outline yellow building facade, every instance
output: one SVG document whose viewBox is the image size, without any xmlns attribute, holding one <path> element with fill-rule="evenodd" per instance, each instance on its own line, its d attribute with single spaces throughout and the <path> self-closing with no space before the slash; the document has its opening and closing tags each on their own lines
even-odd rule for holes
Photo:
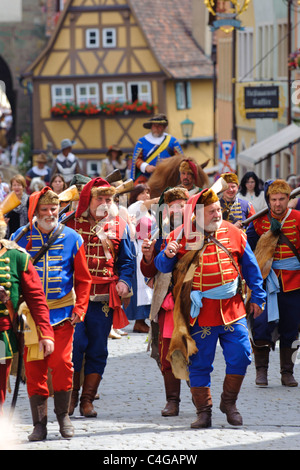
<svg viewBox="0 0 300 470">
<path fill-rule="evenodd" d="M 48 143 L 52 142 L 55 153 L 59 153 L 61 140 L 68 138 L 77 142 L 73 150 L 83 163 L 83 170 L 87 175 L 100 173 L 101 161 L 106 155 L 108 147 L 114 144 L 122 148 L 124 154 L 132 153 L 138 139 L 144 134 L 143 123 L 156 112 L 163 112 L 168 116 L 169 124 L 167 131 L 183 142 L 183 138 L 180 123 L 188 116 L 194 123 L 193 135 L 186 149 L 186 153 L 201 163 L 209 159 L 213 165 L 213 95 L 211 62 L 194 42 L 188 53 L 184 52 L 184 37 L 181 48 L 176 48 L 167 31 L 151 22 L 145 3 L 141 0 L 68 0 L 48 45 L 23 74 L 23 79 L 33 82 L 33 146 L 35 155 L 44 151 Z M 156 9 L 156 1 L 150 5 L 156 13 L 160 11 L 162 21 L 167 10 L 174 25 L 175 34 L 186 34 L 178 18 L 173 20 L 171 11 L 175 1 L 184 18 L 188 18 L 188 11 L 192 5 L 190 0 L 168 0 L 160 9 Z M 174 61 L 172 57 L 174 47 L 177 54 Z"/>
</svg>

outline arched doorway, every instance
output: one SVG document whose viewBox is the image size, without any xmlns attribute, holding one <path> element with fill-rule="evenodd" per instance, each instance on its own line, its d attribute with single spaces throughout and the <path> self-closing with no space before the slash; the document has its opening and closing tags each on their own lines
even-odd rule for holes
<svg viewBox="0 0 300 470">
<path fill-rule="evenodd" d="M 15 92 L 13 88 L 13 83 L 11 74 L 8 66 L 4 59 L 0 55 L 0 119 L 2 115 L 2 122 L 4 121 L 3 115 L 6 115 L 5 119 L 7 127 L 7 140 L 9 145 L 14 142 L 15 136 L 16 110 L 15 96 Z M 9 115 L 9 109 L 11 113 L 9 117 Z"/>
</svg>

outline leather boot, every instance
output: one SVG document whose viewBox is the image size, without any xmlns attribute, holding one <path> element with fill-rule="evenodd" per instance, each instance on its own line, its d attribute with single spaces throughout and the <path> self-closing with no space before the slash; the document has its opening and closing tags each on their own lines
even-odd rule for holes
<svg viewBox="0 0 300 470">
<path fill-rule="evenodd" d="M 34 395 L 29 398 L 34 428 L 32 432 L 28 437 L 29 441 L 41 441 L 46 439 L 47 435 L 47 397 L 39 395 Z"/>
<path fill-rule="evenodd" d="M 268 346 L 260 347 L 253 346 L 253 352 L 255 361 L 256 373 L 256 385 L 262 387 L 264 387 L 268 386 L 268 373 L 269 357 L 270 349 Z"/>
<path fill-rule="evenodd" d="M 280 345 L 280 363 L 281 381 L 282 385 L 291 387 L 295 387 L 298 386 L 298 382 L 295 379 L 293 375 L 294 364 L 292 360 L 292 356 L 296 349 L 294 349 L 286 347 L 281 347 Z"/>
<path fill-rule="evenodd" d="M 79 372 L 74 372 L 73 375 L 73 386 L 70 403 L 69 410 L 69 416 L 73 415 L 74 411 L 78 404 L 79 397 L 80 383 L 80 377 L 81 373 Z"/>
<path fill-rule="evenodd" d="M 73 437 L 74 433 L 74 428 L 72 424 L 68 414 L 72 390 L 67 391 L 54 391 L 54 410 L 59 424 L 59 428 L 61 435 L 65 438 L 69 438 Z"/>
<path fill-rule="evenodd" d="M 82 416 L 89 417 L 96 417 L 97 413 L 93 407 L 93 403 L 101 378 L 100 374 L 93 373 L 85 376 L 84 379 L 83 388 L 80 400 L 80 412 Z"/>
<path fill-rule="evenodd" d="M 170 369 L 163 374 L 167 402 L 164 409 L 161 412 L 162 416 L 168 417 L 171 416 L 177 416 L 179 413 L 180 394 L 181 380 L 176 378 Z"/>
<path fill-rule="evenodd" d="M 236 403 L 237 399 L 244 377 L 245 376 L 239 375 L 235 375 L 227 374 L 224 381 L 223 386 L 223 392 L 221 396 L 220 409 L 222 412 L 226 414 L 228 423 L 235 426 L 239 426 L 243 424 L 242 416 L 241 416 L 236 407 Z"/>
<path fill-rule="evenodd" d="M 211 427 L 212 404 L 212 400 L 211 396 L 210 387 L 191 387 L 192 399 L 194 406 L 195 404 L 197 416 L 197 420 L 191 423 L 191 428 L 206 428 Z"/>
</svg>

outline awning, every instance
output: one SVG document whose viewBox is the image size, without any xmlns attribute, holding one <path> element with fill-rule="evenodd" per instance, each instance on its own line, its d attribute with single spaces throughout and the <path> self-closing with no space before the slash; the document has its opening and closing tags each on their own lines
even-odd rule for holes
<svg viewBox="0 0 300 470">
<path fill-rule="evenodd" d="M 300 141 L 300 127 L 293 123 L 271 136 L 244 150 L 238 154 L 237 159 L 238 164 L 250 168 L 254 169 L 257 164 L 266 159 L 292 145 Z"/>
</svg>

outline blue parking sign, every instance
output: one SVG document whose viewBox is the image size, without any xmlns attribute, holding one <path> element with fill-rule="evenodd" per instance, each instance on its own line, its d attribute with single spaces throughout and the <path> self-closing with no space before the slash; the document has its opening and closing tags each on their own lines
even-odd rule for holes
<svg viewBox="0 0 300 470">
<path fill-rule="evenodd" d="M 219 144 L 219 173 L 231 172 L 235 172 L 236 170 L 236 141 L 232 140 L 227 140 L 229 141 L 221 141 Z"/>
</svg>

